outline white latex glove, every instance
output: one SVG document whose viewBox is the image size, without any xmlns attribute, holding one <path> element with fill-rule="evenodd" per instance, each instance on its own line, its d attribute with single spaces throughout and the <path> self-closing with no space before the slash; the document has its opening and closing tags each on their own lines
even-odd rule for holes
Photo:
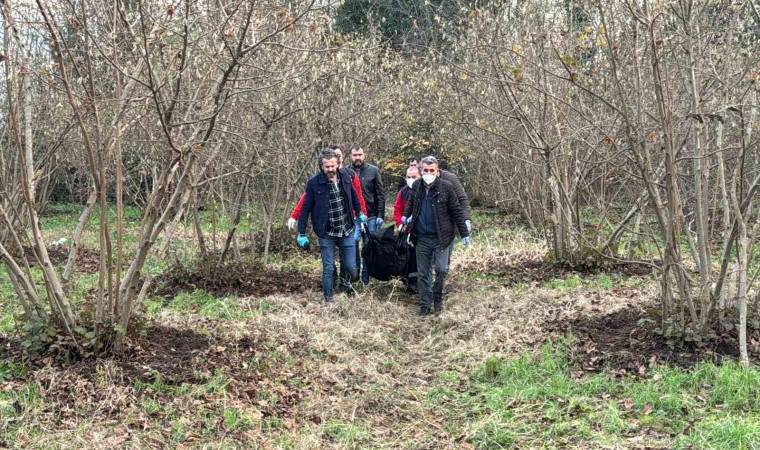
<svg viewBox="0 0 760 450">
<path fill-rule="evenodd" d="M 288 219 L 287 225 L 289 230 L 293 230 L 295 227 L 297 223 L 296 219 L 295 219 L 291 217 L 291 218 Z"/>
</svg>

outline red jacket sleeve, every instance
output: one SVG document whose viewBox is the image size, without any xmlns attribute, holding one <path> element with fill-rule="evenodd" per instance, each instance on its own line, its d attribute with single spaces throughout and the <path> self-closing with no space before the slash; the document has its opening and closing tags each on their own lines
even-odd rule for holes
<svg viewBox="0 0 760 450">
<path fill-rule="evenodd" d="M 353 181 L 353 185 L 356 192 L 358 196 L 358 198 L 362 212 L 367 217 L 367 211 L 365 201 L 362 193 L 360 180 L 358 174 L 354 174 Z"/>
<path fill-rule="evenodd" d="M 398 226 L 402 225 L 401 220 L 403 213 L 405 207 L 407 203 L 402 198 L 402 193 L 403 189 L 398 192 L 397 197 L 394 204 L 394 217 L 396 225 Z"/>
<path fill-rule="evenodd" d="M 293 210 L 290 216 L 292 218 L 296 220 L 298 220 L 300 216 L 302 207 L 305 199 L 305 193 L 303 193 L 299 201 Z"/>
</svg>

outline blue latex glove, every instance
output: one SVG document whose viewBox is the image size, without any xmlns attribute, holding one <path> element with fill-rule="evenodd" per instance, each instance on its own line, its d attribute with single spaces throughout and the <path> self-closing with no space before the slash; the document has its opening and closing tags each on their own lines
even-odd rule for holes
<svg viewBox="0 0 760 450">
<path fill-rule="evenodd" d="M 465 223 L 469 234 L 470 233 L 472 232 L 472 225 L 470 220 L 466 220 Z"/>
<path fill-rule="evenodd" d="M 376 226 L 377 228 L 381 228 L 384 222 L 385 221 L 381 218 L 377 218 L 376 221 Z"/>
<path fill-rule="evenodd" d="M 360 222 L 364 224 L 368 223 L 367 222 L 367 217 L 362 213 L 360 213 L 359 216 Z"/>
<path fill-rule="evenodd" d="M 406 217 L 407 216 L 402 216 L 401 220 L 402 224 L 407 225 L 410 223 L 410 218 Z"/>
<path fill-rule="evenodd" d="M 297 243 L 300 248 L 305 248 L 309 243 L 309 238 L 305 235 L 299 235 L 297 238 Z"/>
<path fill-rule="evenodd" d="M 468 235 L 466 238 L 465 236 L 462 240 L 463 245 L 468 246 L 470 245 L 471 241 L 470 237 Z"/>
</svg>

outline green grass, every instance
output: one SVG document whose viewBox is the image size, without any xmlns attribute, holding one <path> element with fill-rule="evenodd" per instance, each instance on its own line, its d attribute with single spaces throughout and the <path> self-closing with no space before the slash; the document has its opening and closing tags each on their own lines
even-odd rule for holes
<svg viewBox="0 0 760 450">
<path fill-rule="evenodd" d="M 548 281 L 544 283 L 544 287 L 557 290 L 568 292 L 572 291 L 576 291 L 583 283 L 582 279 L 578 274 L 574 274 L 562 279 L 555 279 Z"/>
<path fill-rule="evenodd" d="M 646 380 L 629 377 L 620 379 L 601 374 L 586 375 L 579 377 L 571 376 L 572 362 L 568 341 L 545 345 L 539 352 L 505 360 L 490 357 L 473 376 L 466 389 L 445 384 L 427 392 L 428 404 L 436 414 L 443 414 L 460 433 L 467 429 L 470 443 L 482 448 L 547 446 L 564 445 L 597 447 L 612 445 L 625 446 L 626 437 L 639 435 L 650 436 L 654 445 L 681 448 L 693 445 L 699 448 L 733 449 L 740 448 L 760 448 L 760 372 L 753 368 L 745 370 L 731 362 L 720 367 L 706 362 L 688 370 L 668 367 L 655 367 Z M 671 436 L 682 436 L 671 442 Z"/>
<path fill-rule="evenodd" d="M 237 433 L 257 428 L 260 424 L 260 416 L 231 407 L 224 407 L 222 413 L 226 430 Z"/>
<path fill-rule="evenodd" d="M 181 293 L 174 298 L 168 305 L 168 309 L 182 313 L 193 313 L 205 317 L 213 319 L 236 320 L 247 320 L 261 315 L 267 312 L 270 306 L 266 302 L 262 301 L 258 302 L 255 308 L 241 304 L 237 296 L 217 297 L 203 290 L 197 290 L 191 293 Z M 146 304 L 149 312 L 157 313 L 161 308 L 153 301 Z"/>
<path fill-rule="evenodd" d="M 369 430 L 365 425 L 332 421 L 325 424 L 324 429 L 326 434 L 327 434 L 339 443 L 348 447 L 355 448 L 360 445 L 362 441 L 369 439 L 371 435 Z"/>
<path fill-rule="evenodd" d="M 654 448 L 760 448 L 760 377 L 756 369 L 743 370 L 734 364 L 702 364 L 688 370 L 655 366 L 646 379 L 618 378 L 597 374 L 577 375 L 569 338 L 511 359 L 490 357 L 475 372 L 462 374 L 461 362 L 470 346 L 450 355 L 439 372 L 433 371 L 428 385 L 406 384 L 413 371 L 433 363 L 423 356 L 410 365 L 404 346 L 390 344 L 388 354 L 378 356 L 378 378 L 361 379 L 361 389 L 382 400 L 380 410 L 390 412 L 399 407 L 403 415 L 393 426 L 423 426 L 416 419 L 433 417 L 448 436 L 444 444 L 469 442 L 480 448 L 570 448 L 631 447 L 628 438 L 642 438 Z M 279 388 L 308 391 L 307 382 L 285 376 L 271 377 L 271 385 L 253 387 L 249 404 L 230 402 L 236 387 L 228 371 L 221 368 L 195 374 L 196 382 L 173 385 L 154 373 L 150 381 L 133 381 L 134 396 L 121 405 L 124 413 L 117 419 L 127 421 L 142 416 L 149 417 L 149 427 L 135 433 L 135 445 L 139 446 L 139 434 L 163 437 L 165 446 L 176 446 L 192 434 L 205 440 L 197 445 L 225 446 L 233 434 L 262 433 L 275 448 L 322 447 L 359 448 L 403 445 L 376 432 L 371 416 L 361 409 L 343 411 L 317 425 L 304 416 L 295 417 L 303 428 L 291 431 L 291 423 L 272 415 L 262 417 L 256 408 L 270 409 L 283 402 Z M 48 400 L 23 366 L 0 360 L 0 388 L 0 443 L 16 441 L 16 434 L 41 441 L 54 426 L 37 424 L 35 419 L 57 415 L 60 405 Z M 226 321 L 244 321 L 266 314 L 276 320 L 252 326 L 275 326 L 291 308 L 259 299 L 215 296 L 202 290 L 165 300 L 149 298 L 143 303 L 148 317 L 156 317 L 165 311 Z M 305 362 L 284 346 L 252 354 L 242 363 L 245 370 L 280 374 L 302 364 L 315 374 L 315 384 L 320 384 L 319 374 L 327 370 L 343 384 L 345 373 L 333 371 L 333 355 L 310 342 L 308 352 L 314 359 Z M 508 248 L 519 252 L 521 247 L 510 247 L 513 241 L 536 242 L 522 228 L 502 226 L 503 217 L 475 216 L 475 248 Z M 609 292 L 620 286 L 639 286 L 643 280 L 608 273 L 591 276 L 572 275 L 545 283 L 543 287 L 571 294 L 580 290 Z M 4 269 L 0 268 L 0 334 L 14 333 L 20 309 Z M 50 205 L 68 213 L 43 217 L 45 237 L 71 237 L 80 206 L 70 213 L 66 205 Z M 319 274 L 319 258 L 314 255 L 270 254 L 270 267 Z M 97 275 L 77 274 L 67 290 L 75 304 L 81 304 L 97 282 Z M 472 333 L 458 337 L 455 325 L 452 329 L 434 326 L 426 333 L 434 342 L 468 340 Z M 142 211 L 126 208 L 127 247 L 134 247 Z M 172 260 L 150 257 L 143 272 L 157 276 L 167 269 Z M 96 249 L 98 216 L 96 209 L 86 233 L 85 246 Z M 484 282 L 468 284 L 468 296 L 487 298 L 492 288 Z M 429 429 L 419 432 L 420 446 L 434 447 L 440 431 Z M 222 209 L 216 210 L 219 241 L 226 230 L 227 220 Z M 211 232 L 211 211 L 201 212 L 204 231 Z M 375 283 L 366 292 L 376 294 L 383 292 L 387 285 Z M 92 419 L 84 403 L 79 417 L 83 424 Z M 531 283 L 512 287 L 515 293 L 532 287 Z M 315 407 L 307 397 L 295 407 Z M 108 208 L 109 223 L 115 224 L 115 209 Z M 238 231 L 246 234 L 248 223 L 244 218 Z M 346 319 L 331 316 L 327 319 L 337 324 Z M 87 437 L 86 429 L 68 430 Z M 38 269 L 33 269 L 35 281 L 42 280 Z"/>
<path fill-rule="evenodd" d="M 23 377 L 25 375 L 26 371 L 25 367 L 21 365 L 14 363 L 6 361 L 0 360 L 0 382 L 14 379 Z"/>
<path fill-rule="evenodd" d="M 17 426 L 24 416 L 33 415 L 37 413 L 45 406 L 41 395 L 39 386 L 36 381 L 29 381 L 19 386 L 9 390 L 0 390 L 0 442 L 13 442 L 17 433 Z M 5 373 L 13 378 L 23 375 L 23 371 L 17 367 L 10 366 L 6 363 L 0 363 L 0 374 Z M 0 387 L 4 378 L 0 375 Z"/>
<path fill-rule="evenodd" d="M 16 329 L 16 317 L 23 309 L 16 299 L 16 294 L 9 279 L 5 265 L 0 266 L 0 333 L 5 334 L 13 334 Z"/>
</svg>

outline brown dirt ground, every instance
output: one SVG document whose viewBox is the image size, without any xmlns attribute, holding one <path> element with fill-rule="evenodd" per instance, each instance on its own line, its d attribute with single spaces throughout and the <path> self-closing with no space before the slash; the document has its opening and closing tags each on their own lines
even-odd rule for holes
<svg viewBox="0 0 760 450">
<path fill-rule="evenodd" d="M 248 334 L 234 339 L 197 333 L 189 329 L 180 329 L 153 325 L 147 328 L 143 337 L 121 354 L 107 358 L 90 358 L 67 363 L 59 363 L 50 359 L 26 361 L 20 344 L 16 339 L 0 336 L 0 360 L 24 364 L 29 369 L 23 380 L 13 380 L 15 384 L 34 380 L 38 381 L 44 398 L 58 404 L 65 412 L 68 408 L 75 409 L 77 404 L 110 403 L 109 392 L 101 392 L 97 387 L 107 379 L 108 385 L 123 388 L 129 397 L 128 402 L 138 404 L 143 393 L 134 392 L 135 382 L 152 383 L 158 379 L 170 386 L 205 384 L 218 370 L 225 374 L 228 382 L 226 390 L 233 400 L 258 404 L 264 416 L 291 417 L 296 413 L 291 409 L 304 398 L 314 381 L 314 375 L 308 368 L 314 361 L 314 351 L 300 338 L 270 335 L 264 330 L 254 329 Z M 285 348 L 296 363 L 289 363 L 283 373 L 284 362 L 268 356 L 265 364 L 258 363 L 263 355 L 272 355 L 274 350 Z M 117 405 L 123 399 L 113 399 L 114 409 L 102 411 L 105 416 L 117 416 L 119 412 Z M 169 394 L 160 394 L 160 401 L 172 402 Z M 277 380 L 288 380 L 286 384 L 279 383 L 275 386 Z M 270 399 L 266 402 L 255 400 L 263 397 Z"/>
<path fill-rule="evenodd" d="M 627 306 L 612 313 L 604 315 L 580 314 L 567 319 L 554 321 L 547 324 L 545 330 L 548 336 L 557 336 L 571 332 L 574 337 L 575 351 L 574 355 L 579 370 L 595 372 L 610 370 L 621 375 L 627 374 L 646 375 L 647 369 L 655 364 L 666 364 L 687 368 L 704 361 L 711 361 L 719 364 L 726 360 L 736 360 L 739 354 L 738 347 L 738 339 L 735 333 L 723 333 L 711 336 L 703 346 L 690 345 L 679 348 L 672 348 L 666 344 L 664 338 L 655 332 L 657 326 L 648 321 L 653 320 L 657 323 L 658 311 L 654 309 L 644 310 L 637 307 Z M 760 361 L 760 333 L 753 331 L 750 337 L 750 358 L 755 362 Z"/>
<path fill-rule="evenodd" d="M 77 264 L 76 262 L 77 271 L 88 274 L 97 273 L 100 267 L 100 252 L 89 248 L 80 247 L 77 253 Z M 47 251 L 53 265 L 60 266 L 64 266 L 68 260 L 69 252 L 69 248 L 62 246 L 50 246 Z M 24 251 L 31 267 L 37 266 L 37 262 L 34 251 L 32 247 L 25 247 Z"/>
<path fill-rule="evenodd" d="M 226 264 L 214 277 L 211 268 L 192 269 L 188 271 L 183 268 L 176 268 L 156 280 L 157 289 L 155 294 L 170 299 L 182 292 L 191 292 L 197 289 L 202 289 L 217 296 L 230 295 L 247 295 L 264 296 L 276 294 L 292 294 L 319 289 L 321 281 L 316 276 L 299 272 L 268 269 L 241 263 Z"/>
<path fill-rule="evenodd" d="M 294 253 L 299 252 L 303 252 L 303 250 L 299 249 L 296 243 L 295 232 L 284 228 L 273 228 L 270 239 L 269 252 L 273 254 L 290 252 Z M 250 253 L 263 254 L 265 246 L 265 236 L 261 233 L 257 233 L 251 240 L 248 234 L 239 234 L 238 239 L 241 253 Z M 314 254 L 318 253 L 318 246 L 311 245 L 311 250 Z"/>
<path fill-rule="evenodd" d="M 550 263 L 536 258 L 531 255 L 510 254 L 508 258 L 490 258 L 487 263 L 472 261 L 462 265 L 458 270 L 464 273 L 478 273 L 486 275 L 497 276 L 504 279 L 507 286 L 521 283 L 544 282 L 556 279 L 562 279 L 574 275 L 586 277 L 602 273 L 611 273 L 618 274 L 628 277 L 650 275 L 652 270 L 650 266 L 636 263 L 616 264 L 604 267 L 574 266 L 568 263 Z"/>
</svg>

